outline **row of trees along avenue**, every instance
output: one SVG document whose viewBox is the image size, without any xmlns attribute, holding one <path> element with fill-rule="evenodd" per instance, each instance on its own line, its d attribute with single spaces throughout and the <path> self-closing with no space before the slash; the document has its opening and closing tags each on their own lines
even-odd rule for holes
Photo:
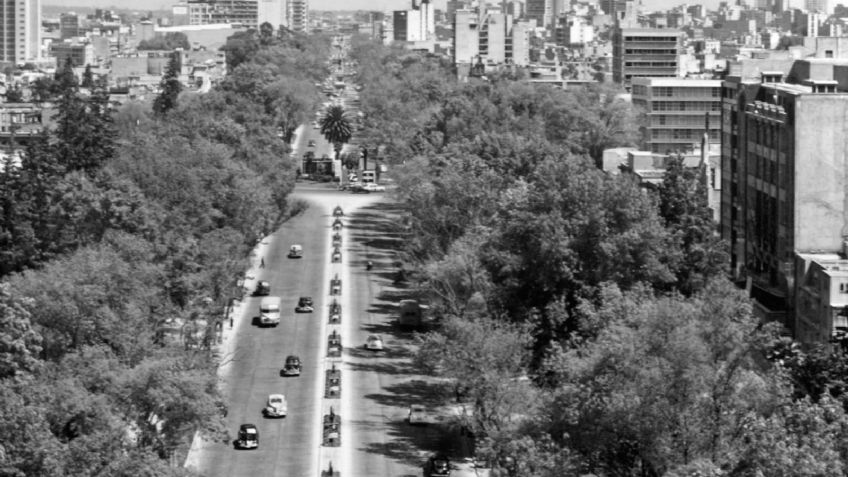
<svg viewBox="0 0 848 477">
<path fill-rule="evenodd" d="M 227 300 L 239 293 L 235 282 L 246 266 L 243 260 L 254 241 L 298 210 L 286 199 L 293 186 L 296 166 L 285 146 L 298 124 L 306 122 L 321 97 L 314 83 L 326 77 L 330 42 L 323 37 L 277 36 L 268 27 L 232 36 L 226 45 L 229 76 L 208 94 L 185 93 L 175 78 L 179 59 L 172 60 L 155 103 L 127 103 L 115 109 L 109 106 L 105 83 L 87 75 L 84 93 L 68 65 L 39 85 L 40 99 L 56 105 L 55 128 L 28 142 L 19 164 L 8 158 L 0 169 L 0 444 L 0 476 L 148 476 L 183 475 L 182 458 L 196 428 L 215 438 L 227 439 L 221 418 L 225 410 L 217 393 L 215 370 L 221 357 L 210 355 L 209 348 Z"/>
<path fill-rule="evenodd" d="M 750 301 L 724 277 L 725 245 L 716 239 L 700 174 L 672 160 L 663 185 L 646 193 L 627 175 L 608 175 L 596 168 L 604 148 L 634 144 L 637 116 L 615 87 L 602 84 L 567 91 L 520 82 L 513 73 L 487 74 L 487 81 L 456 82 L 448 61 L 402 50 L 384 48 L 356 37 L 351 53 L 357 62 L 364 123 L 361 141 L 395 164 L 398 197 L 407 213 L 406 260 L 416 268 L 413 280 L 433 297 L 439 328 L 423 335 L 416 362 L 426 371 L 454 380 L 455 392 L 474 410 L 467 424 L 476 436 L 476 455 L 490 464 L 496 476 L 556 477 L 570 475 L 629 476 L 699 476 L 844 475 L 848 468 L 848 419 L 845 414 L 846 360 L 820 351 L 801 352 L 772 326 L 753 319 Z"/>
</svg>

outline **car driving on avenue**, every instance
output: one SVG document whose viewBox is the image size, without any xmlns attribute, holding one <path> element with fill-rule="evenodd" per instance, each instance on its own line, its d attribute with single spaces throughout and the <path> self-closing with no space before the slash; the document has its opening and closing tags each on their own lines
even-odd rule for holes
<svg viewBox="0 0 848 477">
<path fill-rule="evenodd" d="M 412 405 L 409 410 L 407 421 L 410 425 L 427 425 L 427 414 L 424 406 L 416 405 Z"/>
<path fill-rule="evenodd" d="M 430 477 L 449 477 L 451 473 L 450 463 L 447 457 L 440 454 L 438 454 L 430 457 L 425 468 L 425 476 Z"/>
<path fill-rule="evenodd" d="M 384 349 L 383 342 L 382 338 L 378 335 L 370 335 L 366 340 L 365 349 L 372 351 L 383 351 Z"/>
<path fill-rule="evenodd" d="M 290 250 L 288 254 L 288 258 L 302 258 L 303 255 L 302 246 L 298 244 L 295 244 L 290 247 Z"/>
<path fill-rule="evenodd" d="M 302 365 L 299 357 L 294 355 L 290 355 L 286 357 L 284 366 L 281 373 L 285 376 L 299 376 L 301 372 Z"/>
<path fill-rule="evenodd" d="M 267 404 L 263 411 L 265 417 L 275 418 L 280 417 L 286 417 L 287 411 L 287 404 L 285 396 L 281 394 L 271 394 L 268 398 Z"/>
<path fill-rule="evenodd" d="M 236 447 L 240 449 L 253 449 L 258 448 L 259 440 L 259 434 L 255 424 L 242 424 L 239 429 L 237 439 L 235 443 Z"/>
<path fill-rule="evenodd" d="M 253 294 L 255 296 L 268 296 L 270 293 L 270 286 L 269 282 L 265 281 L 258 281 L 255 290 Z"/>
<path fill-rule="evenodd" d="M 297 305 L 295 309 L 296 313 L 310 313 L 314 311 L 313 302 L 312 298 L 307 296 L 300 297 Z"/>
<path fill-rule="evenodd" d="M 279 325 L 280 321 L 280 298 L 275 296 L 270 296 L 261 298 L 259 310 L 260 314 L 259 319 L 260 326 L 271 326 L 275 327 Z"/>
</svg>

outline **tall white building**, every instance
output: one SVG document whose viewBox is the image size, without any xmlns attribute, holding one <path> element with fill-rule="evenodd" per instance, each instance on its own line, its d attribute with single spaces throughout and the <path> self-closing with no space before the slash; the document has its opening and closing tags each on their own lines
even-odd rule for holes
<svg viewBox="0 0 848 477">
<path fill-rule="evenodd" d="M 529 63 L 530 35 L 533 30 L 532 22 L 513 22 L 512 16 L 499 13 L 481 13 L 471 10 L 457 10 L 454 25 L 454 64 L 476 64 L 479 59 L 482 63 L 493 65 L 514 64 L 520 66 L 525 66 Z"/>
<path fill-rule="evenodd" d="M 393 25 L 394 39 L 398 41 L 413 42 L 423 42 L 431 40 L 435 38 L 435 23 L 433 7 L 429 0 L 422 0 L 419 5 L 413 0 L 412 10 L 393 11 Z"/>
<path fill-rule="evenodd" d="M 31 60 L 35 60 L 41 57 L 40 49 L 41 41 L 41 0 L 0 0 L 0 61 L 6 61 L 18 64 Z"/>
<path fill-rule="evenodd" d="M 298 32 L 308 32 L 308 0 L 287 0 L 287 13 L 286 17 L 288 29 Z"/>
<path fill-rule="evenodd" d="M 266 22 L 272 25 L 275 30 L 287 24 L 286 13 L 286 0 L 258 0 L 258 24 L 261 25 Z"/>
<path fill-rule="evenodd" d="M 834 9 L 834 3 L 829 0 L 804 0 L 804 9 L 810 12 L 819 12 L 824 13 L 829 15 L 833 13 Z"/>
</svg>

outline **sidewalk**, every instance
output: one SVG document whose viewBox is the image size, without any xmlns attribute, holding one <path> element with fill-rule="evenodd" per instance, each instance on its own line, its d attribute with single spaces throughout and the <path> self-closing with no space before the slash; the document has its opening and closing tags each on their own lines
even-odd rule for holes
<svg viewBox="0 0 848 477">
<path fill-rule="evenodd" d="M 274 238 L 273 233 L 259 241 L 249 255 L 250 265 L 244 274 L 243 285 L 244 295 L 238 299 L 234 299 L 232 308 L 223 325 L 219 339 L 213 347 L 213 353 L 218 356 L 219 366 L 217 371 L 219 388 L 223 391 L 228 382 L 230 366 L 233 360 L 238 336 L 238 326 L 247 314 L 247 309 L 243 305 L 245 296 L 254 289 L 262 271 L 260 267 L 262 259 L 266 254 Z M 191 470 L 198 471 L 204 445 L 204 441 L 199 432 L 196 432 L 183 466 Z"/>
</svg>

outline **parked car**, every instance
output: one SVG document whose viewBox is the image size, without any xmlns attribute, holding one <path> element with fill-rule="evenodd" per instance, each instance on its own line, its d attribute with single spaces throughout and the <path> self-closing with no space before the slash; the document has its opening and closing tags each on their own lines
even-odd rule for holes
<svg viewBox="0 0 848 477">
<path fill-rule="evenodd" d="M 380 185 L 373 183 L 367 183 L 362 186 L 362 187 L 369 192 L 385 192 L 386 189 L 385 186 Z"/>
<path fill-rule="evenodd" d="M 308 147 L 315 147 L 316 145 L 315 141 L 313 140 L 309 140 L 308 143 Z"/>
<path fill-rule="evenodd" d="M 382 338 L 378 335 L 370 335 L 366 340 L 365 349 L 372 351 L 383 351 L 384 349 L 383 342 Z"/>
<path fill-rule="evenodd" d="M 258 448 L 259 442 L 259 434 L 255 424 L 242 424 L 239 429 L 236 443 L 236 447 L 240 449 L 253 449 Z"/>
<path fill-rule="evenodd" d="M 286 357 L 284 366 L 281 373 L 285 376 L 299 376 L 301 373 L 302 365 L 301 361 L 299 357 L 295 355 L 290 355 Z"/>
<path fill-rule="evenodd" d="M 349 189 L 351 193 L 370 193 L 370 191 L 363 186 L 358 184 L 354 184 L 356 185 L 351 185 Z"/>
<path fill-rule="evenodd" d="M 263 411 L 265 417 L 271 417 L 275 418 L 280 417 L 286 417 L 287 413 L 287 402 L 285 396 L 282 394 L 271 394 L 268 398 L 266 406 Z"/>
<path fill-rule="evenodd" d="M 314 311 L 313 303 L 312 298 L 307 296 L 302 296 L 304 297 L 300 297 L 297 305 L 295 309 L 296 313 L 310 313 Z"/>
<path fill-rule="evenodd" d="M 425 468 L 425 476 L 430 477 L 449 477 L 451 472 L 450 463 L 447 457 L 441 454 L 438 454 L 430 457 Z"/>
<path fill-rule="evenodd" d="M 253 293 L 254 296 L 268 296 L 270 293 L 270 286 L 269 282 L 265 281 L 258 281 L 255 290 Z"/>
</svg>

